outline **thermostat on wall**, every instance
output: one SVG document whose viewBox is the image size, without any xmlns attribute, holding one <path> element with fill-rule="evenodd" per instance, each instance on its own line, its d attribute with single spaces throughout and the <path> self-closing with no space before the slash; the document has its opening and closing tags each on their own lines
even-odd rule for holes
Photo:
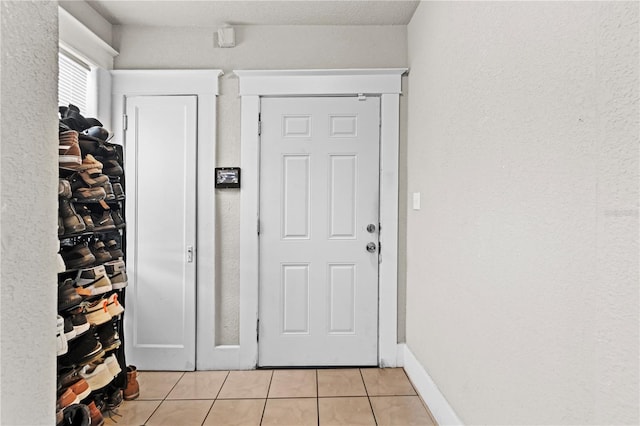
<svg viewBox="0 0 640 426">
<path fill-rule="evenodd" d="M 222 167 L 218 168 L 215 168 L 215 174 L 216 178 L 215 187 L 218 188 L 240 188 L 241 172 L 240 168 L 236 167 Z"/>
</svg>

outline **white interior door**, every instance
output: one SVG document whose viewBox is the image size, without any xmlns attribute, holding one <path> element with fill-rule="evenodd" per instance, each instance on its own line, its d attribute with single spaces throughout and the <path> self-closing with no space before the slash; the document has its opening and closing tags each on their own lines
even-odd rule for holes
<svg viewBox="0 0 640 426">
<path fill-rule="evenodd" d="M 378 305 L 379 144 L 379 97 L 344 97 L 340 98 L 264 98 L 261 105 L 260 234 L 259 357 L 260 366 L 377 365 Z"/>
<path fill-rule="evenodd" d="M 127 264 L 130 277 L 127 290 L 125 324 L 127 359 L 141 370 L 195 370 L 195 348 L 196 316 L 195 301 L 196 269 L 194 252 L 196 231 L 196 170 L 197 96 L 133 96 L 126 98 L 126 113 L 128 124 L 125 134 L 127 177 L 127 211 L 128 225 Z"/>
</svg>

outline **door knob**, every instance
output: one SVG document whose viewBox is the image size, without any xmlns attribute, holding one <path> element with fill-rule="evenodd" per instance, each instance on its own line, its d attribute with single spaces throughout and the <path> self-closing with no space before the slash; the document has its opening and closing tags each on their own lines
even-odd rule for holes
<svg viewBox="0 0 640 426">
<path fill-rule="evenodd" d="M 368 224 L 366 228 L 367 232 L 372 233 L 374 233 L 376 229 L 376 226 L 373 224 Z"/>
<path fill-rule="evenodd" d="M 366 250 L 371 253 L 377 252 L 376 251 L 376 244 L 373 242 L 369 242 L 366 247 Z"/>
</svg>

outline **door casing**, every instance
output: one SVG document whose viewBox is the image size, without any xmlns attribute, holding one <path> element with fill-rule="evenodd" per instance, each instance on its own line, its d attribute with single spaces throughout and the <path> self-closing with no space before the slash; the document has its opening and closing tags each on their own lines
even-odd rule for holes
<svg viewBox="0 0 640 426">
<path fill-rule="evenodd" d="M 122 143 L 124 106 L 126 97 L 136 95 L 198 95 L 197 118 L 198 123 L 197 138 L 197 218 L 207 218 L 207 220 L 197 220 L 197 230 L 195 254 L 197 267 L 196 298 L 196 370 L 223 369 L 236 362 L 237 349 L 216 345 L 215 263 L 208 260 L 216 258 L 215 245 L 215 199 L 212 195 L 214 191 L 216 155 L 216 103 L 218 92 L 218 78 L 223 74 L 222 70 L 111 70 L 111 85 L 102 85 L 100 96 L 103 100 L 111 97 L 112 127 L 115 143 Z"/>
<path fill-rule="evenodd" d="M 397 276 L 398 254 L 398 186 L 399 130 L 399 99 L 401 92 L 401 76 L 406 72 L 406 68 L 390 69 L 328 70 L 238 70 L 233 72 L 239 77 L 241 102 L 241 167 L 243 171 L 243 180 L 241 193 L 240 244 L 240 337 L 236 362 L 226 368 L 252 369 L 257 367 L 258 357 L 257 328 L 259 297 L 259 242 L 258 233 L 260 173 L 259 132 L 260 98 L 266 96 L 355 96 L 379 95 L 381 112 L 380 143 L 380 235 L 379 306 L 378 365 L 382 367 L 394 367 L 402 363 L 398 356 L 397 341 Z"/>
</svg>

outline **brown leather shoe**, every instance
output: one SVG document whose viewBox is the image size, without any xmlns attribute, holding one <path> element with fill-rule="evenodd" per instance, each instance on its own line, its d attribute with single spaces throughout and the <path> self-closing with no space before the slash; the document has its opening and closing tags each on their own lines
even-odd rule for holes
<svg viewBox="0 0 640 426">
<path fill-rule="evenodd" d="M 133 400 L 139 397 L 139 384 L 137 380 L 137 367 L 132 365 L 127 367 L 127 385 L 124 391 L 124 400 Z"/>
<path fill-rule="evenodd" d="M 70 389 L 78 396 L 79 400 L 83 400 L 85 398 L 90 394 L 91 390 L 88 384 L 84 378 L 80 378 L 80 379 L 70 386 Z"/>
<path fill-rule="evenodd" d="M 57 404 L 63 409 L 71 405 L 80 403 L 78 396 L 70 389 L 72 388 L 68 388 L 58 397 Z"/>
<path fill-rule="evenodd" d="M 86 406 L 89 408 L 91 419 L 91 423 L 89 423 L 93 426 L 102 426 L 104 423 L 104 419 L 101 412 L 100 411 L 96 406 L 94 401 L 92 401 Z"/>
</svg>

